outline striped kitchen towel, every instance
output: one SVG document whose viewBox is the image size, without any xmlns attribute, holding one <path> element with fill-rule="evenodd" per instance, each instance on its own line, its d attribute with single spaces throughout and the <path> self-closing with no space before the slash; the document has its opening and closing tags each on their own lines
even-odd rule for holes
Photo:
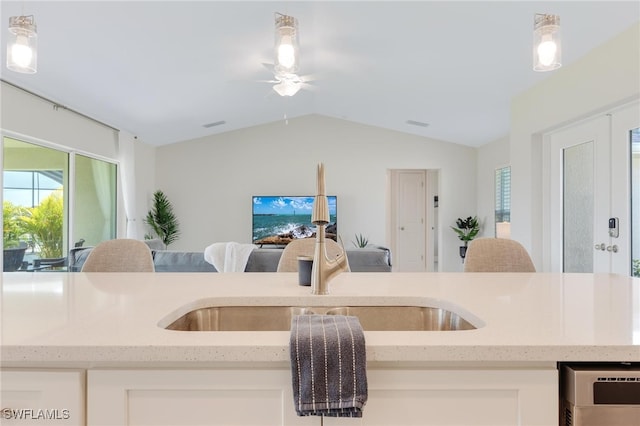
<svg viewBox="0 0 640 426">
<path fill-rule="evenodd" d="M 358 318 L 353 316 L 335 315 L 297 315 L 292 320 L 290 342 L 290 348 L 293 394 L 296 411 L 299 416 L 320 415 L 334 417 L 362 417 L 362 411 L 367 399 L 366 357 L 364 335 Z"/>
</svg>

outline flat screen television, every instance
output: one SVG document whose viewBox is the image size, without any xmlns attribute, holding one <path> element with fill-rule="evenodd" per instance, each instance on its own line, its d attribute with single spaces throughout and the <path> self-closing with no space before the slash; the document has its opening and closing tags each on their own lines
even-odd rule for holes
<svg viewBox="0 0 640 426">
<path fill-rule="evenodd" d="M 312 208 L 314 200 L 314 196 L 252 196 L 252 240 L 254 244 L 286 244 L 293 239 L 311 237 L 315 235 L 316 226 L 311 223 Z M 327 196 L 330 216 L 330 223 L 326 228 L 327 237 L 334 238 L 337 234 L 337 196 Z"/>
</svg>

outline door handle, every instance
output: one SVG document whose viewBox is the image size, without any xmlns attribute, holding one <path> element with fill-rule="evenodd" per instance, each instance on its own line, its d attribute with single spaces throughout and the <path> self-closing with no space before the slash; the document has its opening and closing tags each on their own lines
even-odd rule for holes
<svg viewBox="0 0 640 426">
<path fill-rule="evenodd" d="M 613 245 L 611 246 L 607 246 L 606 250 L 610 252 L 617 253 L 618 251 L 618 247 L 617 245 Z"/>
<path fill-rule="evenodd" d="M 404 230 L 405 228 L 404 227 L 400 227 L 400 230 Z"/>
<path fill-rule="evenodd" d="M 595 249 L 598 250 L 605 251 L 606 246 L 605 243 L 600 243 L 602 244 L 597 244 L 595 245 Z"/>
</svg>

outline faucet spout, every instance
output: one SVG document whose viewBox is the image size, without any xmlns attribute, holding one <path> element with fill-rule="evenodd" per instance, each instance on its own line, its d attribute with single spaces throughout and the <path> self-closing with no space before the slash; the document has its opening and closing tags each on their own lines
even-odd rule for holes
<svg viewBox="0 0 640 426">
<path fill-rule="evenodd" d="M 335 276 L 341 272 L 349 270 L 348 260 L 343 245 L 341 254 L 334 259 L 330 259 L 327 254 L 326 248 L 325 227 L 329 222 L 330 218 L 327 199 L 325 190 L 324 167 L 322 163 L 319 163 L 317 169 L 317 193 L 314 200 L 312 218 L 312 222 L 317 226 L 315 246 L 311 277 L 311 282 L 312 294 L 322 295 L 329 294 L 328 282 Z"/>
<path fill-rule="evenodd" d="M 343 252 L 333 259 L 329 258 L 326 251 L 325 229 L 325 225 L 317 225 L 316 241 L 311 276 L 311 284 L 312 294 L 317 295 L 324 295 L 329 294 L 329 288 L 328 284 L 331 279 L 340 273 L 349 269 L 348 259 L 343 246 Z"/>
</svg>

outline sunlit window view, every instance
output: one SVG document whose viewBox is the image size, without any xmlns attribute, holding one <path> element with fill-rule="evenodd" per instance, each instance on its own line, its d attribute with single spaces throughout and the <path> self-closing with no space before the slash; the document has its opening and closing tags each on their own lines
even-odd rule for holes
<svg viewBox="0 0 640 426">
<path fill-rule="evenodd" d="M 511 220 L 510 216 L 511 190 L 511 168 L 508 166 L 495 170 L 495 235 L 499 238 L 510 238 L 510 224 Z"/>
<path fill-rule="evenodd" d="M 631 248 L 632 270 L 632 275 L 636 277 L 640 277 L 640 127 L 631 131 L 631 196 Z"/>
<path fill-rule="evenodd" d="M 62 270 L 66 269 L 69 249 L 86 243 L 93 245 L 107 239 L 116 238 L 116 165 L 103 161 L 5 137 L 3 144 L 3 270 L 7 272 L 19 271 Z M 75 161 L 75 178 L 70 175 L 70 161 Z M 75 182 L 73 195 L 69 191 L 71 178 Z M 75 200 L 74 206 L 70 206 L 70 200 Z M 74 218 L 70 227 L 69 217 Z"/>
</svg>

